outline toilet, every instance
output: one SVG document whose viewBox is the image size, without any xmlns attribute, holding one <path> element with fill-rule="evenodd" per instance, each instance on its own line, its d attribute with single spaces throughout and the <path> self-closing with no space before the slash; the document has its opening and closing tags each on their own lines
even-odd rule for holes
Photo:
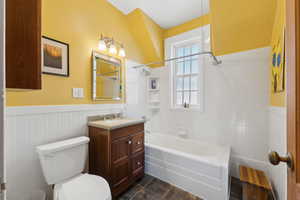
<svg viewBox="0 0 300 200">
<path fill-rule="evenodd" d="M 112 199 L 109 185 L 105 179 L 95 175 L 83 174 L 87 158 L 89 138 L 87 137 L 79 137 L 71 139 L 36 147 L 38 153 L 42 169 L 46 182 L 50 185 L 54 185 L 54 196 L 53 200 L 110 200 Z"/>
</svg>

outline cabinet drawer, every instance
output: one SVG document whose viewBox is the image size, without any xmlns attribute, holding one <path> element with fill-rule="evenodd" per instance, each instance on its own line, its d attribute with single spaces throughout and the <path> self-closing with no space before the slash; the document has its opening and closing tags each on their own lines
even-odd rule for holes
<svg viewBox="0 0 300 200">
<path fill-rule="evenodd" d="M 143 132 L 138 134 L 137 134 L 133 136 L 131 142 L 132 140 L 131 150 L 132 154 L 134 154 L 138 152 L 140 152 L 144 150 L 144 134 Z"/>
<path fill-rule="evenodd" d="M 113 140 L 123 137 L 129 136 L 133 134 L 139 133 L 144 131 L 144 124 L 136 124 L 138 125 L 134 125 L 126 127 L 113 130 L 112 130 L 110 134 L 111 134 L 111 139 Z"/>
<path fill-rule="evenodd" d="M 142 172 L 144 168 L 144 152 L 142 152 L 132 157 L 132 175 L 135 176 L 139 175 L 141 171 Z"/>
</svg>

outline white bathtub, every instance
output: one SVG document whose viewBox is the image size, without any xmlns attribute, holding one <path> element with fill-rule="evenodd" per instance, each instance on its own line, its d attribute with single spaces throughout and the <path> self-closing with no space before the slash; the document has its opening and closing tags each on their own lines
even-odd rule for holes
<svg viewBox="0 0 300 200">
<path fill-rule="evenodd" d="M 213 145 L 214 144 L 208 144 L 188 139 L 184 139 L 174 136 L 163 134 L 150 133 L 145 135 L 145 167 L 146 173 L 165 181 L 206 200 L 229 200 L 229 185 L 230 187 L 229 173 L 230 147 Z"/>
</svg>

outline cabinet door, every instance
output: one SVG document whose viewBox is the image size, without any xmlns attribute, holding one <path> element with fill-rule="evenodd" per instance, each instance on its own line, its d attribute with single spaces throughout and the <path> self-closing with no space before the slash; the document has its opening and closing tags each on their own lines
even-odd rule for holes
<svg viewBox="0 0 300 200">
<path fill-rule="evenodd" d="M 130 176 L 130 163 L 129 159 L 124 159 L 119 162 L 115 163 L 112 167 L 112 184 L 113 188 L 122 187 L 123 184 L 127 184 L 129 180 Z"/>
<path fill-rule="evenodd" d="M 130 173 L 130 162 L 129 158 L 130 154 L 130 145 L 131 141 L 129 137 L 126 137 L 122 138 L 112 142 L 112 181 L 113 187 L 117 187 L 122 184 L 126 184 L 129 179 Z"/>
<path fill-rule="evenodd" d="M 6 88 L 23 89 L 41 89 L 41 0 L 7 0 L 6 3 Z"/>
<path fill-rule="evenodd" d="M 131 141 L 129 137 L 125 137 L 120 139 L 119 139 L 112 142 L 112 163 L 114 164 L 126 159 L 129 159 L 130 149 L 130 147 Z"/>
</svg>

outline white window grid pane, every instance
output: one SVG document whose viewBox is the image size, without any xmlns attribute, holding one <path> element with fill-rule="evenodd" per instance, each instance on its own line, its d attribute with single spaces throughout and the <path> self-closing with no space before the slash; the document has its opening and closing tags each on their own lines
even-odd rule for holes
<svg viewBox="0 0 300 200">
<path fill-rule="evenodd" d="M 191 80 L 194 77 L 198 78 L 198 76 L 196 75 L 185 75 L 181 76 L 177 76 L 175 80 L 176 81 L 175 90 L 174 92 L 176 93 L 176 104 L 178 105 L 182 105 L 185 103 L 192 105 L 197 105 L 199 102 L 199 96 L 198 94 L 197 97 L 197 104 L 193 104 L 195 103 L 191 102 L 192 98 L 191 97 L 192 93 L 197 93 L 199 94 L 199 87 L 198 82 L 196 88 L 197 89 L 192 89 Z M 190 80 L 188 82 L 188 86 L 185 85 L 186 81 L 180 80 L 180 82 L 176 82 L 180 79 L 183 78 Z M 178 96 L 177 98 L 178 93 L 181 93 L 182 98 L 181 98 L 182 100 L 180 104 L 178 102 Z M 179 88 L 178 86 L 177 83 L 182 84 Z"/>
<path fill-rule="evenodd" d="M 199 70 L 193 70 L 192 65 L 197 61 L 199 61 L 199 56 L 192 56 L 194 57 L 189 57 L 175 61 L 175 67 L 174 88 L 174 99 L 175 99 L 174 103 L 179 106 L 181 106 L 185 103 L 192 105 L 199 105 L 200 96 L 199 85 Z M 188 45 L 176 48 L 175 50 L 176 54 L 176 56 L 182 56 L 189 55 L 193 53 L 198 53 L 196 52 L 195 51 L 195 46 L 197 46 L 197 44 L 191 44 L 193 45 Z M 194 88 L 192 89 L 191 81 L 192 77 L 197 77 L 197 84 L 196 89 Z M 181 78 L 183 79 L 181 82 L 182 85 L 179 90 L 177 87 L 178 82 L 176 81 L 180 78 Z M 179 74 L 178 71 L 179 67 L 182 67 L 183 65 L 183 69 L 181 69 Z M 184 79 L 189 79 L 188 82 L 186 80 L 185 82 Z M 196 101 L 195 98 L 195 94 L 197 94 L 196 97 Z M 185 85 L 185 83 L 188 83 L 188 85 Z M 193 97 L 192 99 L 192 95 L 193 93 Z M 200 50 L 200 45 L 199 48 Z"/>
<path fill-rule="evenodd" d="M 191 92 L 191 96 L 190 99 L 191 105 L 198 105 L 199 103 L 199 93 L 197 92 Z"/>
<path fill-rule="evenodd" d="M 183 99 L 183 92 L 176 92 L 176 99 L 175 97 L 176 101 L 177 106 L 178 105 L 182 105 Z"/>
<path fill-rule="evenodd" d="M 176 75 L 183 75 L 184 73 L 184 62 L 179 62 L 175 64 L 176 66 L 175 67 Z"/>
</svg>

